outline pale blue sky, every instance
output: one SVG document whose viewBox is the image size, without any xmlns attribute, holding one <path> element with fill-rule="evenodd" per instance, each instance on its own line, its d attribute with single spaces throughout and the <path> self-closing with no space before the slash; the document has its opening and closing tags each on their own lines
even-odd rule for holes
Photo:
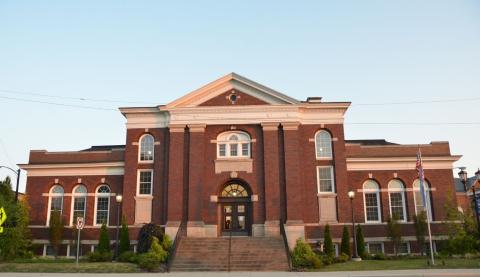
<svg viewBox="0 0 480 277">
<path fill-rule="evenodd" d="M 119 112 L 83 109 L 9 100 L 1 97 L 9 97 L 110 108 L 136 105 L 128 101 L 161 104 L 169 102 L 200 86 L 233 71 L 303 101 L 308 96 L 322 96 L 327 101 L 350 101 L 354 104 L 474 98 L 478 100 L 458 102 L 408 105 L 354 106 L 347 112 L 346 123 L 378 122 L 480 122 L 478 107 L 480 94 L 480 1 L 169 1 L 40 1 L 0 0 L 0 164 L 11 165 L 28 162 L 29 149 L 77 150 L 103 144 L 123 144 L 125 139 L 124 119 Z M 471 175 L 480 165 L 480 125 L 347 125 L 345 129 L 347 139 L 368 139 L 381 138 L 400 143 L 427 143 L 440 140 L 450 140 L 452 153 L 465 155 L 456 166 L 467 166 Z M 9 93 L 4 90 L 40 93 L 63 96 L 120 100 L 126 103 L 78 101 Z M 1 170 L 0 178 L 7 172 Z"/>
</svg>

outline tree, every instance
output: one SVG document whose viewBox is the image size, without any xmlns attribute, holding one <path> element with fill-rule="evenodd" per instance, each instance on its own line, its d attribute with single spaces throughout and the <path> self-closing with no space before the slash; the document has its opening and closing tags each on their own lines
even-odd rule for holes
<svg viewBox="0 0 480 277">
<path fill-rule="evenodd" d="M 420 252 L 423 256 L 425 253 L 425 238 L 427 231 L 427 219 L 425 211 L 423 211 L 419 214 L 413 216 L 415 232 L 417 243 L 419 247 Z"/>
<path fill-rule="evenodd" d="M 4 207 L 5 211 L 7 215 L 7 219 L 2 226 L 4 227 L 4 231 L 0 236 L 0 260 L 9 260 L 21 257 L 29 257 L 32 255 L 31 248 L 30 232 L 28 228 L 29 222 L 29 208 L 26 201 L 15 201 L 15 195 L 12 190 L 10 178 L 8 176 L 4 181 L 0 181 L 0 207 Z"/>
<path fill-rule="evenodd" d="M 123 252 L 130 251 L 130 245 L 129 232 L 125 217 L 123 217 L 122 220 L 122 226 L 120 232 L 119 252 L 120 256 Z"/>
<path fill-rule="evenodd" d="M 387 235 L 390 241 L 392 242 L 394 250 L 394 253 L 397 257 L 398 253 L 398 250 L 402 241 L 401 230 L 401 226 L 399 223 L 399 218 L 397 214 L 393 214 L 393 216 L 388 219 L 387 224 Z"/>
<path fill-rule="evenodd" d="M 330 227 L 328 224 L 325 226 L 324 237 L 324 244 L 323 251 L 325 255 L 330 256 L 334 256 L 334 248 L 330 231 Z"/>
<path fill-rule="evenodd" d="M 101 227 L 100 233 L 99 242 L 97 249 L 98 252 L 101 253 L 107 253 L 111 251 L 110 246 L 110 241 L 107 228 L 105 223 L 103 223 Z"/>
<path fill-rule="evenodd" d="M 357 243 L 356 246 L 358 255 L 362 258 L 365 258 L 366 256 L 365 243 L 362 228 L 359 224 L 357 227 L 356 225 L 356 239 Z"/>
<path fill-rule="evenodd" d="M 349 232 L 347 226 L 344 226 L 342 235 L 341 246 L 341 253 L 345 254 L 350 257 L 351 256 L 350 245 L 350 237 Z"/>
<path fill-rule="evenodd" d="M 55 258 L 59 257 L 58 256 L 59 248 L 63 237 L 64 225 L 63 219 L 61 215 L 61 212 L 56 210 L 51 212 L 49 222 L 49 236 L 50 244 L 52 247 L 54 251 Z"/>
<path fill-rule="evenodd" d="M 155 237 L 160 241 L 158 242 L 163 242 L 163 239 L 164 235 L 162 230 L 160 226 L 152 223 L 149 223 L 144 225 L 139 232 L 138 237 L 137 253 L 144 253 L 148 252 L 151 247 L 153 237 Z"/>
</svg>

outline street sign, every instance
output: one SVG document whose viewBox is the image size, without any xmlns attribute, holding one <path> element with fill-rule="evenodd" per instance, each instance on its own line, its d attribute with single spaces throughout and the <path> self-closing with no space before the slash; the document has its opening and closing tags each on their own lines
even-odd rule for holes
<svg viewBox="0 0 480 277">
<path fill-rule="evenodd" d="M 84 218 L 82 217 L 77 217 L 77 222 L 76 227 L 78 230 L 82 230 L 85 224 Z"/>
<path fill-rule="evenodd" d="M 3 228 L 2 226 L 5 221 L 6 221 L 7 217 L 5 210 L 2 206 L 0 209 L 0 233 L 3 233 Z"/>
</svg>

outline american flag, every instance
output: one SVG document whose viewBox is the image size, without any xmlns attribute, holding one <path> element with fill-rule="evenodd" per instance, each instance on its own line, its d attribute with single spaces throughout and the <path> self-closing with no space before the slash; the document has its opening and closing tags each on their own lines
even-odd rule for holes
<svg viewBox="0 0 480 277">
<path fill-rule="evenodd" d="M 423 206 L 425 207 L 427 206 L 426 199 L 424 184 L 424 173 L 422 160 L 421 153 L 421 151 L 419 147 L 417 154 L 416 169 L 418 171 L 418 175 L 420 183 L 420 191 L 422 196 Z"/>
</svg>

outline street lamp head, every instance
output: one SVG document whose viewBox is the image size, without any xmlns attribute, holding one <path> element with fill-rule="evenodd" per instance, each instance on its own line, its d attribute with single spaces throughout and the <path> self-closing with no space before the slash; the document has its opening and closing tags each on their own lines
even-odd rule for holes
<svg viewBox="0 0 480 277">
<path fill-rule="evenodd" d="M 458 175 L 461 180 L 463 184 L 466 184 L 467 180 L 467 172 L 463 169 L 461 169 L 459 173 L 458 174 Z"/>
<path fill-rule="evenodd" d="M 350 199 L 354 199 L 355 195 L 355 192 L 352 190 L 348 192 L 348 196 Z"/>
<path fill-rule="evenodd" d="M 123 199 L 122 195 L 116 195 L 116 201 L 117 203 L 121 203 Z"/>
</svg>

